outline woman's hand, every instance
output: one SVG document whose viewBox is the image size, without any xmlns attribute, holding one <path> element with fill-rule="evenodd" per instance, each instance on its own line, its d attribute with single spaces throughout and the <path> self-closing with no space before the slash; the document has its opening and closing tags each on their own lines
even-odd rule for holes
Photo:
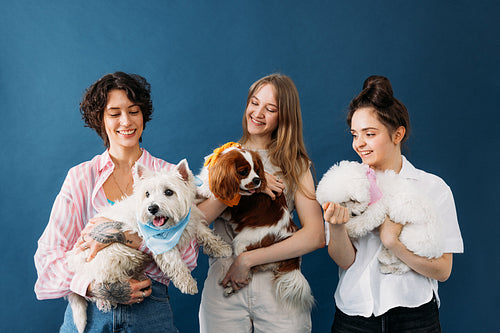
<svg viewBox="0 0 500 333">
<path fill-rule="evenodd" d="M 251 267 L 246 259 L 245 253 L 242 253 L 234 260 L 221 284 L 224 288 L 228 286 L 229 281 L 233 290 L 236 291 L 248 285 L 249 281 L 250 269 Z"/>
<path fill-rule="evenodd" d="M 89 249 L 90 249 L 87 261 L 91 261 L 99 251 L 113 243 L 118 242 L 133 248 L 137 249 L 142 242 L 142 238 L 137 233 L 133 233 L 128 231 L 124 231 L 124 223 L 110 220 L 102 217 L 98 217 L 90 220 L 82 232 L 76 243 L 75 242 L 76 253 Z"/>
<path fill-rule="evenodd" d="M 91 283 L 88 288 L 87 295 L 91 297 L 95 297 L 108 300 L 112 302 L 129 305 L 143 301 L 145 297 L 149 297 L 152 292 L 150 279 L 146 278 L 145 280 L 140 281 L 133 279 L 131 279 L 126 282 L 100 283 Z"/>
<path fill-rule="evenodd" d="M 323 210 L 324 212 L 323 216 L 325 221 L 332 225 L 336 226 L 339 225 L 343 225 L 348 222 L 350 217 L 349 210 L 345 207 L 341 206 L 340 204 L 336 203 L 329 202 L 322 205 Z"/>
<path fill-rule="evenodd" d="M 453 253 L 444 253 L 441 257 L 429 259 L 429 258 L 419 256 L 408 250 L 404 244 L 399 239 L 403 226 L 403 225 L 393 222 L 387 217 L 383 224 L 379 228 L 381 243 L 397 257 L 411 268 L 418 273 L 427 277 L 443 282 L 447 280 L 451 274 L 453 259 Z"/>
<path fill-rule="evenodd" d="M 350 214 L 348 209 L 337 203 L 328 202 L 322 205 L 323 211 L 324 211 L 323 216 L 325 221 L 328 222 L 329 232 L 328 252 L 331 258 L 336 262 L 339 267 L 346 270 L 354 263 L 356 256 L 356 251 L 349 237 L 345 224 L 350 220 Z"/>
<path fill-rule="evenodd" d="M 403 225 L 394 222 L 389 219 L 387 216 L 383 224 L 379 226 L 380 238 L 383 245 L 389 250 L 395 246 L 399 241 L 399 236 L 401 233 Z"/>
<path fill-rule="evenodd" d="M 285 187 L 283 181 L 279 176 L 275 176 L 266 172 L 265 173 L 265 174 L 267 185 L 263 192 L 270 196 L 273 200 L 282 193 Z"/>
</svg>

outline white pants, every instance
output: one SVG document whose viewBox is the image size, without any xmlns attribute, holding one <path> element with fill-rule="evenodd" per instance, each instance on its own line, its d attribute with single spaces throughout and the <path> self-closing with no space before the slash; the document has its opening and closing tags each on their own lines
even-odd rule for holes
<svg viewBox="0 0 500 333">
<path fill-rule="evenodd" d="M 200 333 L 245 333 L 258 332 L 267 333 L 271 332 L 276 333 L 282 332 L 287 333 L 300 333 L 311 332 L 311 320 L 310 313 L 300 312 L 286 313 L 277 302 L 275 298 L 271 272 L 260 272 L 253 275 L 249 285 L 228 297 L 223 296 L 223 288 L 219 283 L 225 275 L 227 264 L 223 263 L 225 259 L 218 259 L 211 264 L 203 290 L 199 314 L 200 328 Z"/>
</svg>

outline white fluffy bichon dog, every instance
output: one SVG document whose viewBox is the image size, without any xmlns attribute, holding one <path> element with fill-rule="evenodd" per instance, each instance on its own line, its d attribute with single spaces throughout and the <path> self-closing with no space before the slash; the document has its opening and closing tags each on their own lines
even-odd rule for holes
<svg viewBox="0 0 500 333">
<path fill-rule="evenodd" d="M 185 248 L 193 238 L 197 238 L 198 242 L 204 247 L 205 252 L 217 257 L 232 256 L 232 247 L 213 234 L 204 222 L 204 216 L 195 204 L 197 181 L 189 168 L 186 160 L 182 160 L 176 167 L 170 170 L 164 169 L 158 172 L 151 171 L 136 163 L 136 175 L 134 181 L 134 191 L 132 195 L 116 203 L 98 215 L 126 224 L 124 231 L 139 232 L 154 255 L 152 259 L 149 255 L 119 243 L 114 243 L 98 252 L 93 261 L 87 262 L 88 250 L 75 254 L 75 250 L 71 251 L 67 258 L 68 265 L 71 270 L 97 283 L 107 283 L 124 282 L 130 279 L 144 280 L 144 268 L 153 259 L 162 271 L 182 293 L 193 294 L 197 293 L 197 285 L 188 267 L 182 260 L 179 250 Z M 80 333 L 84 331 L 86 324 L 86 316 L 87 300 L 95 302 L 99 309 L 106 312 L 116 305 L 105 299 L 85 298 L 73 293 L 68 296 L 73 312 L 74 321 Z"/>
<path fill-rule="evenodd" d="M 342 161 L 329 169 L 318 184 L 317 193 L 317 199 L 320 204 L 331 202 L 338 203 L 348 208 L 352 218 L 345 224 L 350 238 L 354 239 L 362 237 L 382 224 L 387 216 L 394 222 L 404 225 L 399 238 L 402 243 L 411 251 L 417 255 L 429 258 L 441 257 L 443 253 L 443 247 L 441 233 L 441 224 L 432 203 L 427 200 L 418 192 L 411 180 L 401 177 L 393 171 L 375 172 L 376 184 L 370 183 L 368 166 L 357 162 Z M 383 246 L 378 256 L 381 273 L 403 274 L 408 271 L 409 267 L 401 261 Z M 373 199 L 370 193 L 374 186 L 379 191 L 380 197 L 370 204 Z"/>
</svg>

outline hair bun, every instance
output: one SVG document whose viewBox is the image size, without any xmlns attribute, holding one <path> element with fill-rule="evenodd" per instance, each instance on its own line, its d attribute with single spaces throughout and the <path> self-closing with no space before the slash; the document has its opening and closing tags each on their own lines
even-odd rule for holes
<svg viewBox="0 0 500 333">
<path fill-rule="evenodd" d="M 363 90 L 361 94 L 367 99 L 375 106 L 379 108 L 385 108 L 390 106 L 394 104 L 395 100 L 393 94 L 393 90 L 390 82 L 387 77 L 374 75 L 366 79 L 363 85 Z"/>
</svg>

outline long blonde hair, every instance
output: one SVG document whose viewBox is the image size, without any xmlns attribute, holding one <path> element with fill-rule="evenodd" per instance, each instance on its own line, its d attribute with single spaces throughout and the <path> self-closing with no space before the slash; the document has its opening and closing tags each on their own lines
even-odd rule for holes
<svg viewBox="0 0 500 333">
<path fill-rule="evenodd" d="M 288 76 L 279 74 L 271 74 L 253 83 L 249 90 L 245 111 L 242 124 L 243 128 L 243 135 L 239 142 L 243 145 L 249 140 L 249 136 L 246 117 L 246 110 L 250 102 L 253 95 L 265 84 L 269 84 L 273 87 L 276 100 L 278 104 L 278 126 L 271 136 L 271 141 L 267 148 L 270 161 L 281 169 L 281 175 L 289 187 L 290 193 L 295 193 L 296 190 L 301 190 L 304 194 L 314 197 L 314 194 L 304 192 L 300 185 L 301 179 L 312 164 L 311 160 L 308 156 L 303 139 L 301 110 L 298 92 L 294 83 Z"/>
</svg>

